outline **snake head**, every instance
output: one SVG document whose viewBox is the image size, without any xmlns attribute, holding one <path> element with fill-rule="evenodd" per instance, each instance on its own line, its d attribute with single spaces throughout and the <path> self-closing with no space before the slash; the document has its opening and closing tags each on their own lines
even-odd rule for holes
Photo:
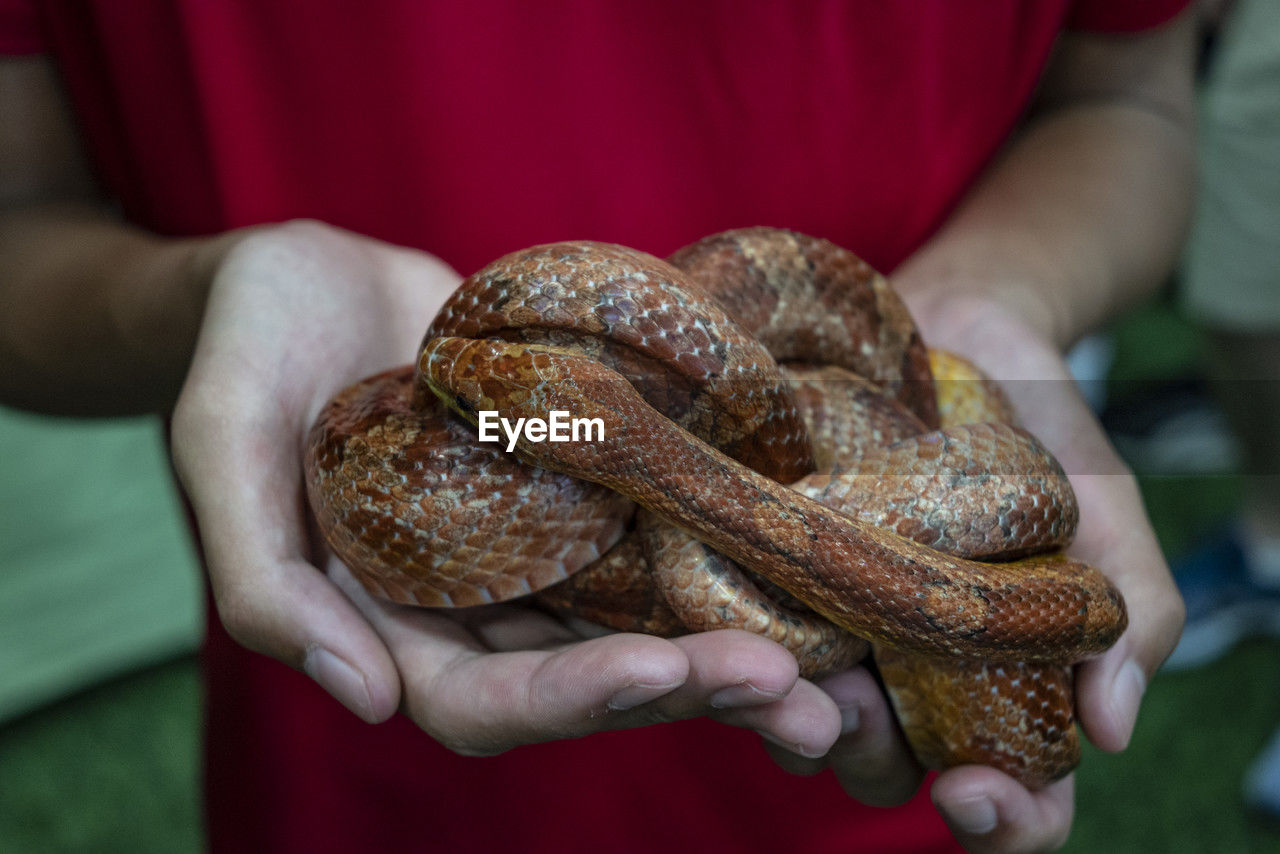
<svg viewBox="0 0 1280 854">
<path fill-rule="evenodd" d="M 424 346 L 418 364 L 419 381 L 464 419 L 475 424 L 481 411 L 496 411 L 509 418 L 544 417 L 549 410 L 580 404 L 583 400 L 574 394 L 577 379 L 603 371 L 616 377 L 618 383 L 629 386 L 624 379 L 595 362 L 571 350 L 553 347 L 495 340 L 443 337 L 430 339 Z"/>
<path fill-rule="evenodd" d="M 623 441 L 635 419 L 628 414 L 647 409 L 646 415 L 660 419 L 624 377 L 600 363 L 569 349 L 496 340 L 441 337 L 431 339 L 423 346 L 418 365 L 418 381 L 438 397 L 450 409 L 477 428 L 480 441 L 501 441 L 503 447 L 534 465 L 601 482 L 599 475 L 592 476 L 595 459 L 605 446 Z M 546 432 L 562 422 L 571 425 L 565 439 L 557 438 Z M 542 436 L 521 427 L 538 421 L 545 427 Z M 579 433 L 574 422 L 589 422 L 590 429 Z"/>
<path fill-rule="evenodd" d="M 498 408 L 497 400 L 511 401 L 512 383 L 504 381 L 504 377 L 510 379 L 514 367 L 517 378 L 528 373 L 529 353 L 504 353 L 507 348 L 500 342 L 448 337 L 438 337 L 425 342 L 419 358 L 417 381 L 435 395 L 450 409 L 473 425 L 477 424 L 479 411 Z M 486 391 L 485 379 L 491 377 L 494 366 L 506 369 L 507 373 L 499 375 Z"/>
</svg>

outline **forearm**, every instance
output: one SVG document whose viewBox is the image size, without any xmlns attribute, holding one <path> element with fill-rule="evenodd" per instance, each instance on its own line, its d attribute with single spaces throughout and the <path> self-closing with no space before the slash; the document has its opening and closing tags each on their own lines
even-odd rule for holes
<svg viewBox="0 0 1280 854">
<path fill-rule="evenodd" d="M 167 240 L 120 222 L 105 211 L 83 202 L 16 207 L 0 214 L 0 402 L 55 414 L 125 414 L 168 410 L 175 401 L 196 340 L 209 283 L 226 246 L 235 236 Z"/>
<path fill-rule="evenodd" d="M 1158 286 L 1168 274 L 1177 254 L 1190 210 L 1193 163 L 1190 125 L 1146 106 L 1100 101 L 1064 107 L 1040 118 L 1008 150 L 939 233 L 895 274 L 896 284 L 934 333 L 964 335 L 966 327 L 985 324 L 996 305 L 1060 348 Z M 954 347 L 956 340 L 937 343 Z"/>
<path fill-rule="evenodd" d="M 1121 590 L 1129 610 L 1129 629 L 1109 652 L 1077 666 L 1075 709 L 1092 743 L 1108 751 L 1122 750 L 1129 741 L 1146 683 L 1175 645 L 1183 620 L 1182 606 L 1142 507 L 1139 489 L 1076 389 L 1060 352 L 1079 335 L 1158 286 L 1174 263 L 1190 207 L 1192 172 L 1189 18 L 1185 16 L 1159 32 L 1139 39 L 1087 37 L 1069 46 L 1064 76 L 1050 73 L 1051 108 L 1034 118 L 933 239 L 895 273 L 897 284 L 916 316 L 926 343 L 961 352 L 1003 383 L 1024 426 L 1040 439 L 1068 473 L 1081 511 L 1071 554 L 1102 569 Z M 980 849 L 1029 833 L 1027 827 L 1056 828 L 1060 839 L 1071 819 L 1069 783 L 1066 788 L 1029 795 L 993 786 L 985 794 L 1004 827 L 972 838 Z M 975 800 L 982 787 L 961 772 L 944 774 L 932 791 L 936 803 Z"/>
</svg>

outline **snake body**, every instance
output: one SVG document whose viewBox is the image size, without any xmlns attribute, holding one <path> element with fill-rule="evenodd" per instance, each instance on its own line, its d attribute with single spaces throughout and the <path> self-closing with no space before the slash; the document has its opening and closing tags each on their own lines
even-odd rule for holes
<svg viewBox="0 0 1280 854">
<path fill-rule="evenodd" d="M 470 277 L 448 301 L 426 334 L 417 365 L 379 375 L 342 392 L 321 412 L 311 433 L 306 461 L 309 497 L 328 543 L 368 588 L 395 601 L 442 607 L 482 604 L 539 592 L 545 604 L 617 627 L 666 634 L 736 625 L 784 642 L 810 675 L 850 666 L 873 642 L 882 675 L 916 755 L 933 767 L 983 761 L 1035 785 L 1062 775 L 1078 761 L 1069 665 L 1109 648 L 1126 626 L 1123 600 L 1102 574 L 1061 554 L 1074 529 L 1076 510 L 1064 474 L 1034 438 L 1012 425 L 997 392 L 977 412 L 997 423 L 975 424 L 931 380 L 930 356 L 901 302 L 884 279 L 850 253 L 822 240 L 775 229 L 748 229 L 712 236 L 674 254 L 669 263 L 625 247 L 584 242 L 552 244 L 507 255 Z M 483 409 L 534 419 L 557 409 L 603 422 L 604 436 L 593 442 L 521 442 L 512 455 L 476 441 L 474 422 Z"/>
</svg>

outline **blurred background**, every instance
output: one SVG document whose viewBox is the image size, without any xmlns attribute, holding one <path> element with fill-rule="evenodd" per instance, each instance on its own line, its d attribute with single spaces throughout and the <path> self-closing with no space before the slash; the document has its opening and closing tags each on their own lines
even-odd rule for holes
<svg viewBox="0 0 1280 854">
<path fill-rule="evenodd" d="M 1072 366 L 1116 445 L 1138 474 L 1153 522 L 1188 604 L 1188 629 L 1173 659 L 1151 684 L 1131 748 L 1119 757 L 1088 750 L 1078 776 L 1077 820 L 1067 851 L 1280 851 L 1280 35 L 1280 3 L 1241 1 L 1221 27 L 1225 5 L 1210 4 L 1202 82 L 1202 179 L 1199 210 L 1183 269 L 1162 295 L 1076 347 Z M 202 848 L 199 787 L 202 716 L 197 650 L 204 618 L 199 571 L 174 490 L 157 420 L 77 421 L 0 411 L 0 670 L 0 851 L 188 851 Z"/>
</svg>

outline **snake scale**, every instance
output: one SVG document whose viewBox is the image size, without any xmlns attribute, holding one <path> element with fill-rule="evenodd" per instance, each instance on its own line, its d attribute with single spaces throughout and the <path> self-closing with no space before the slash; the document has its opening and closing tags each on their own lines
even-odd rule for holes
<svg viewBox="0 0 1280 854">
<path fill-rule="evenodd" d="M 546 244 L 504 256 L 468 278 L 446 303 L 426 333 L 417 364 L 385 372 L 340 392 L 318 416 L 307 443 L 308 495 L 326 541 L 368 589 L 395 602 L 460 608 L 533 595 L 539 606 L 622 629 L 665 635 L 732 627 L 764 634 L 792 650 L 807 677 L 851 667 L 871 651 L 908 741 L 927 767 L 990 764 L 1033 786 L 1058 778 L 1078 764 L 1071 665 L 1107 649 L 1127 626 L 1123 599 L 1102 573 L 1064 555 L 1079 514 L 1065 474 L 1044 448 L 1018 426 L 1000 390 L 960 358 L 926 349 L 907 310 L 885 279 L 851 253 L 827 241 L 779 229 L 751 228 L 712 235 L 663 260 L 623 246 L 588 242 Z M 523 436 L 511 453 L 477 438 L 476 421 L 486 409 L 508 418 L 543 418 L 557 410 L 600 420 L 604 432 L 590 441 L 538 442 Z"/>
</svg>

